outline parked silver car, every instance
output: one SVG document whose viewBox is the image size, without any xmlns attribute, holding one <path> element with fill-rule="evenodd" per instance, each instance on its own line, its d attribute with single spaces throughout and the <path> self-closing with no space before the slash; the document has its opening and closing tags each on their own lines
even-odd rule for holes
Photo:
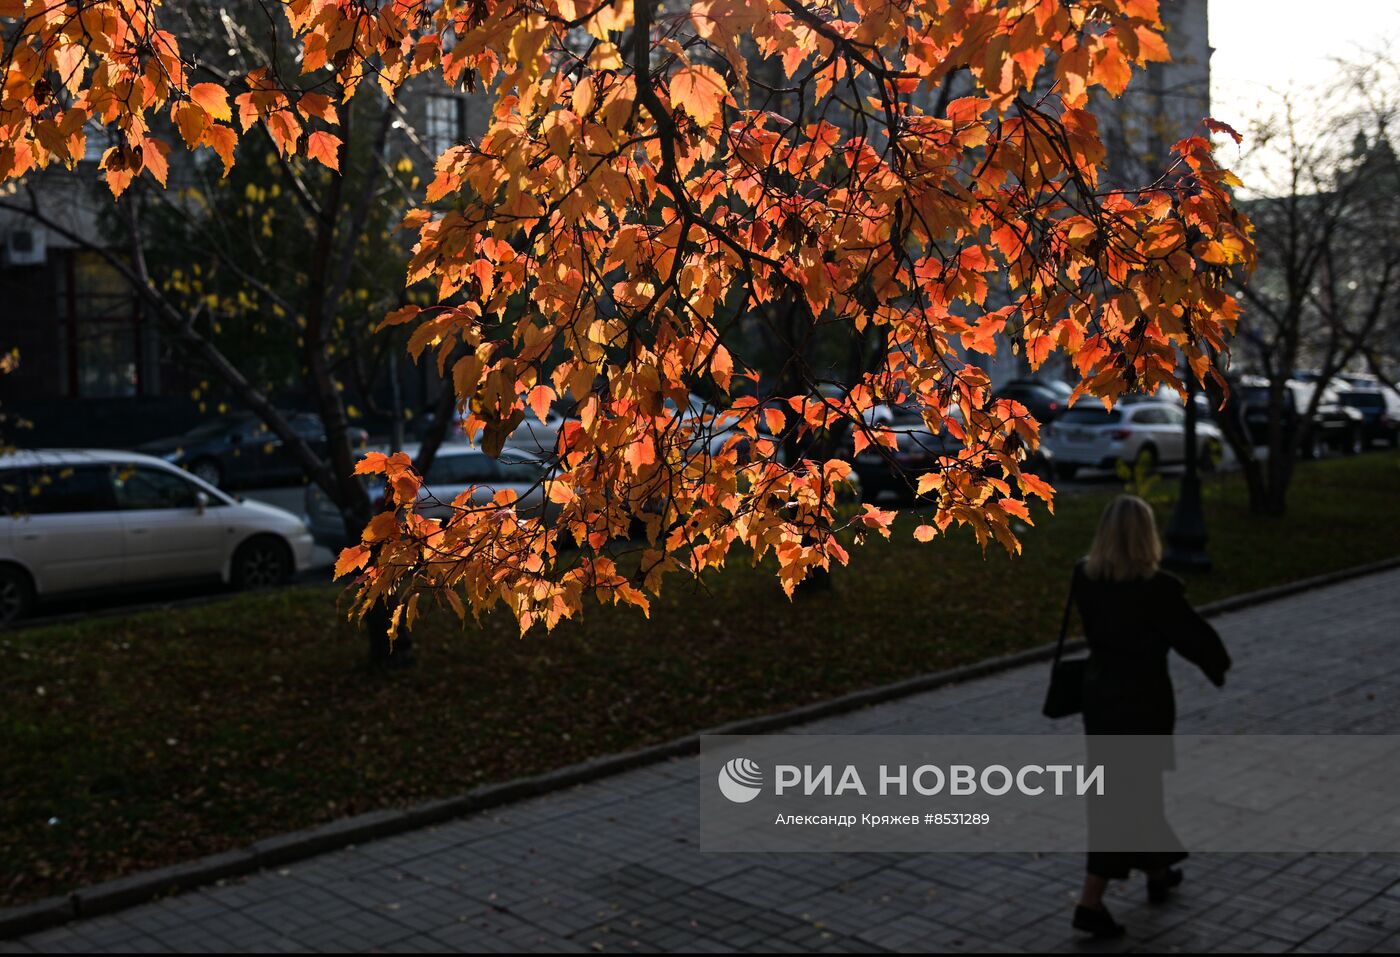
<svg viewBox="0 0 1400 957">
<path fill-rule="evenodd" d="M 505 440 L 504 447 L 521 450 L 552 460 L 557 450 L 559 435 L 568 421 L 578 421 L 576 402 L 567 396 L 553 404 L 542 421 L 530 410 L 526 410 L 520 424 Z M 687 406 L 679 409 L 679 417 L 682 421 L 714 414 L 715 408 L 706 406 L 705 400 L 692 394 L 688 399 Z M 483 431 L 479 429 L 469 437 L 465 428 L 465 416 L 459 413 L 456 419 L 452 435 L 453 441 L 481 441 Z M 669 398 L 664 401 L 667 410 L 676 414 L 678 406 Z"/>
<path fill-rule="evenodd" d="M 139 453 L 104 450 L 27 450 L 0 457 L 0 622 L 27 614 L 36 599 L 59 594 L 217 578 L 247 589 L 281 583 L 310 565 L 314 543 L 305 525 L 293 514 L 264 503 L 237 500 L 167 462 Z"/>
<path fill-rule="evenodd" d="M 1065 478 L 1072 478 L 1080 467 L 1115 468 L 1120 461 L 1153 469 L 1160 464 L 1180 462 L 1185 458 L 1185 411 L 1179 403 L 1148 400 L 1122 404 L 1110 411 L 1097 404 L 1075 406 L 1052 423 L 1042 426 L 1043 444 L 1050 449 L 1058 473 Z M 1197 449 L 1201 467 L 1208 469 L 1217 465 L 1223 452 L 1222 433 L 1213 423 L 1197 421 Z"/>
<path fill-rule="evenodd" d="M 484 504 L 490 501 L 497 491 L 508 489 L 516 494 L 520 513 L 527 514 L 543 507 L 547 516 L 554 514 L 557 508 L 544 500 L 543 483 L 548 471 L 548 464 L 540 454 L 519 448 L 506 448 L 498 458 L 492 458 L 480 449 L 465 443 L 449 443 L 439 448 L 425 476 L 419 499 L 418 512 L 426 517 L 442 519 L 452 514 L 451 502 L 462 492 L 472 488 L 471 502 Z M 332 549 L 344 548 L 359 537 L 346 532 L 340 511 L 317 485 L 308 485 L 305 494 L 306 520 L 316 541 Z M 362 479 L 376 499 L 379 490 L 370 483 L 378 477 L 366 476 Z M 419 450 L 417 445 L 408 445 L 401 450 L 415 458 Z"/>
</svg>

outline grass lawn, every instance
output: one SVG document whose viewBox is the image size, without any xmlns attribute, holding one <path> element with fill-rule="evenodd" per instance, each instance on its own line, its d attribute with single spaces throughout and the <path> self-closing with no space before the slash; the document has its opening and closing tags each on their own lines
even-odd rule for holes
<svg viewBox="0 0 1400 957">
<path fill-rule="evenodd" d="M 372 809 L 411 803 L 768 712 L 1054 640 L 1071 564 L 1086 548 L 1099 512 L 1116 485 L 1099 492 L 1062 496 L 1055 517 L 1039 514 L 1019 559 L 977 550 L 968 533 L 920 546 L 910 538 L 913 516 L 902 517 L 893 541 L 871 540 L 835 578 L 833 590 L 785 600 L 771 572 L 735 564 L 700 587 L 673 580 L 647 622 L 636 610 L 591 607 L 584 622 L 520 639 L 506 615 L 464 631 L 450 614 L 431 615 L 414 631 L 419 667 L 385 677 L 362 670 L 363 641 L 337 611 L 338 590 L 308 587 L 237 597 L 197 607 L 0 634 L 6 665 L 0 684 L 0 872 L 7 904 L 249 843 L 262 837 Z M 1205 490 L 1216 572 L 1189 583 L 1191 597 L 1201 602 L 1400 554 L 1400 453 L 1381 453 L 1301 465 L 1285 520 L 1250 517 L 1240 476 L 1220 476 Z M 1176 481 L 1163 479 L 1151 496 L 1165 525 Z M 1039 701 L 1007 701 L 1007 709 L 1038 709 Z"/>
</svg>

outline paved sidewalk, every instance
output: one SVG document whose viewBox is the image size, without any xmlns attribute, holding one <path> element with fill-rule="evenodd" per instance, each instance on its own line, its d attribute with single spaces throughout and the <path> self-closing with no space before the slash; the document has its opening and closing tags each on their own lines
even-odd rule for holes
<svg viewBox="0 0 1400 957">
<path fill-rule="evenodd" d="M 4 943 L 3 950 L 237 950 L 686 951 L 1093 950 L 1067 928 L 1082 871 L 1080 855 L 954 854 L 814 855 L 701 854 L 695 847 L 696 760 L 681 758 L 470 818 L 323 856 L 279 870 Z M 1400 569 L 1313 591 L 1216 619 L 1237 662 L 1227 689 L 1218 693 L 1178 660 L 1174 665 L 1181 708 L 1179 731 L 1396 733 L 1400 723 Z M 1109 904 L 1132 934 L 1118 949 L 1262 951 L 1400 951 L 1400 855 L 1196 855 L 1180 897 L 1166 907 L 1148 908 L 1141 883 L 1121 884 Z M 1038 664 L 803 726 L 801 733 L 1042 733 L 1050 729 L 1038 713 L 1048 667 Z"/>
</svg>

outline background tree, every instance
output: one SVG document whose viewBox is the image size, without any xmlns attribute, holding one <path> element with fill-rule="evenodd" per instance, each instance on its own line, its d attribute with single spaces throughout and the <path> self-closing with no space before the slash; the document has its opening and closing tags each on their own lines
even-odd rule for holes
<svg viewBox="0 0 1400 957">
<path fill-rule="evenodd" d="M 161 278 L 162 291 L 185 313 L 197 317 L 196 324 L 215 346 L 266 394 L 294 395 L 303 391 L 306 382 L 301 305 L 307 293 L 306 251 L 314 244 L 318 223 L 289 193 L 288 176 L 268 142 L 254 138 L 243 147 L 242 161 L 225 177 L 208 162 L 177 166 L 178 183 L 168 191 L 135 183 L 122 202 L 139 204 L 140 241 L 151 275 Z M 414 165 L 402 158 L 379 177 L 382 182 L 351 255 L 350 277 L 326 340 L 331 373 L 346 397 L 348 419 L 391 410 L 375 408 L 375 385 L 383 381 L 389 352 L 403 353 L 402 337 L 373 332 L 386 311 L 405 303 L 401 279 L 409 250 L 390 233 L 403 211 Z M 354 182 L 377 157 L 366 155 L 373 144 L 353 138 L 349 177 Z M 113 247 L 125 246 L 120 203 L 104 216 Z M 329 174 L 299 172 L 298 176 L 313 183 Z"/>
<path fill-rule="evenodd" d="M 932 433 L 947 427 L 963 445 L 919 483 L 936 504 L 918 539 L 965 524 L 980 542 L 1018 550 L 1012 520 L 1029 520 L 1028 498 L 1052 499 L 1052 489 L 1021 468 L 1039 426 L 1018 403 L 991 399 L 987 374 L 964 351 L 994 352 L 999 331 L 1014 323 L 1033 368 L 1058 349 L 1073 355 L 1079 391 L 1110 402 L 1128 388 L 1176 384 L 1179 352 L 1198 377 L 1211 372 L 1206 348 L 1223 349 L 1238 309 L 1222 282 L 1227 267 L 1251 260 L 1250 242 L 1203 136 L 1177 143 L 1161 175 L 1139 190 L 1099 187 L 1105 152 L 1087 99 L 1092 88 L 1120 95 L 1136 67 L 1168 57 L 1155 1 L 1103 0 L 1088 7 L 1045 0 L 823 3 L 800 0 L 703 0 L 673 11 L 642 0 L 285 1 L 279 6 L 299 50 L 300 79 L 261 65 L 225 82 L 192 83 L 183 47 L 148 2 L 27 4 L 7 0 L 6 95 L 0 107 L 0 176 L 70 158 L 91 116 L 121 131 L 103 166 L 115 194 L 165 159 L 151 116 L 184 117 L 185 140 L 231 158 L 238 137 L 225 96 L 234 94 L 242 130 L 264 129 L 283 159 L 296 154 L 343 169 L 346 104 L 363 84 L 391 93 L 418 72 L 491 89 L 495 110 L 483 139 L 446 150 L 422 204 L 403 221 L 418 236 L 406 281 L 435 285 L 434 304 L 396 309 L 387 323 L 410 326 L 409 352 L 434 355 L 493 453 L 522 419 L 567 391 L 579 399 L 579 419 L 562 429 L 547 493 L 560 512 L 553 528 L 503 494 L 486 507 L 461 497 L 447 521 L 416 513 L 421 478 L 405 455 L 369 455 L 357 469 L 386 476 L 394 509 L 375 516 L 337 568 L 358 574 L 359 608 L 393 606 L 394 623 L 411 622 L 422 594 L 479 612 L 504 603 L 524 628 L 578 614 L 585 595 L 642 606 L 670 572 L 695 575 L 722 564 L 737 545 L 757 560 L 771 558 L 788 593 L 810 572 L 845 560 L 835 489 L 851 467 L 837 458 L 780 456 L 844 423 L 859 449 L 895 441 L 866 415 L 876 402 L 912 402 Z M 771 310 L 794 310 L 796 328 L 883 329 L 882 355 L 836 397 L 804 370 L 784 382 L 784 411 L 736 394 L 753 367 L 726 345 L 738 323 Z M 750 77 L 752 57 L 778 58 L 795 106 L 779 116 Z M 952 73 L 966 71 L 968 93 L 931 112 L 928 101 Z M 330 231 L 312 250 L 312 288 L 329 288 Z M 868 505 L 853 524 L 886 535 L 892 516 Z M 325 298 L 307 297 L 308 337 L 326 330 Z M 714 398 L 707 415 L 686 412 L 692 388 Z M 334 176 L 317 208 L 327 216 L 345 183 Z M 566 554 L 556 548 L 560 529 L 581 546 Z M 55 82 L 68 86 L 71 104 L 50 97 Z M 627 542 L 634 521 L 646 528 L 642 543 Z M 731 434 L 717 452 L 708 441 L 722 428 Z M 313 90 L 334 90 L 329 107 Z"/>
<path fill-rule="evenodd" d="M 1257 457 L 1236 401 L 1220 416 L 1223 429 L 1244 469 L 1254 512 L 1282 515 L 1297 456 L 1313 439 L 1313 421 L 1326 387 L 1347 367 L 1363 366 L 1391 376 L 1398 346 L 1396 296 L 1400 289 L 1400 172 L 1393 141 L 1397 108 L 1400 104 L 1400 73 L 1394 60 L 1378 56 L 1339 65 L 1337 83 L 1331 89 L 1277 94 L 1277 111 L 1250 132 L 1251 149 L 1244 159 L 1251 171 L 1252 198 L 1243 204 L 1255 226 L 1259 267 L 1251 277 L 1235 277 L 1246 307 L 1240 326 L 1239 358 L 1269 379 L 1264 458 Z M 1301 369 L 1317 369 L 1307 406 L 1290 415 L 1286 382 Z"/>
</svg>

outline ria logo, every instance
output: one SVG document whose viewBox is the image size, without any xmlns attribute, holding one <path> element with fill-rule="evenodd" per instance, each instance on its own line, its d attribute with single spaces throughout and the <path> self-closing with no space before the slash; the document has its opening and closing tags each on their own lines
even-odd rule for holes
<svg viewBox="0 0 1400 957">
<path fill-rule="evenodd" d="M 722 794 L 730 801 L 736 803 L 748 803 L 760 794 L 763 781 L 762 771 L 759 765 L 747 758 L 734 758 L 727 762 L 721 769 L 718 776 L 718 783 Z"/>
</svg>

